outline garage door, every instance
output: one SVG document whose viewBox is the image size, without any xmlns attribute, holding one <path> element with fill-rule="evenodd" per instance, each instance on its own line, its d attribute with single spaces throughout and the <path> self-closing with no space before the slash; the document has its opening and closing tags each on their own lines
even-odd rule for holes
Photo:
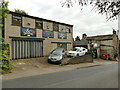
<svg viewBox="0 0 120 90">
<path fill-rule="evenodd" d="M 17 59 L 30 58 L 39 57 L 43 56 L 43 41 L 33 40 L 13 40 L 12 43 L 12 57 L 13 59 Z"/>
</svg>

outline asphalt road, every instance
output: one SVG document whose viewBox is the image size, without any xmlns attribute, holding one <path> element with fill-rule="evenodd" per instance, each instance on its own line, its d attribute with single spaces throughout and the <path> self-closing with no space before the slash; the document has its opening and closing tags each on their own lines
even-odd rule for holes
<svg viewBox="0 0 120 90">
<path fill-rule="evenodd" d="M 115 64 L 105 65 L 92 67 L 86 68 L 80 68 L 72 70 L 60 72 L 48 74 L 34 76 L 21 78 L 8 80 L 5 80 L 1 83 L 3 83 L 3 88 L 118 88 L 118 65 L 117 63 Z"/>
</svg>

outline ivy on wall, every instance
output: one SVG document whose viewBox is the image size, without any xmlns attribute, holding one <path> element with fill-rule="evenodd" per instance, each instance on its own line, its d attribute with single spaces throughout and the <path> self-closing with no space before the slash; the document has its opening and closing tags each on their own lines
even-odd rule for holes
<svg viewBox="0 0 120 90">
<path fill-rule="evenodd" d="M 1 69 L 2 74 L 7 73 L 13 72 L 12 71 L 13 69 L 12 60 L 8 57 L 7 52 L 9 51 L 7 51 L 9 47 L 9 44 L 5 44 L 4 38 L 2 38 L 2 54 L 0 58 L 2 61 L 0 63 L 1 67 L 2 71 Z"/>
<path fill-rule="evenodd" d="M 13 69 L 12 60 L 8 57 L 7 52 L 8 47 L 9 49 L 9 44 L 6 44 L 3 37 L 2 38 L 3 34 L 2 36 L 3 33 L 2 33 L 4 29 L 3 28 L 4 26 L 3 21 L 4 23 L 4 18 L 7 18 L 7 14 L 10 12 L 8 8 L 8 2 L 9 4 L 8 0 L 7 2 L 3 0 L 1 4 L 0 5 L 0 10 L 2 14 L 0 16 L 1 19 L 0 19 L 2 23 L 0 23 L 0 28 L 1 26 L 0 31 L 1 31 L 0 35 L 1 33 L 0 37 L 0 41 L 1 39 L 0 44 L 0 58 L 1 62 L 0 60 L 1 69 L 0 70 L 3 74 L 6 73 L 12 72 Z"/>
</svg>

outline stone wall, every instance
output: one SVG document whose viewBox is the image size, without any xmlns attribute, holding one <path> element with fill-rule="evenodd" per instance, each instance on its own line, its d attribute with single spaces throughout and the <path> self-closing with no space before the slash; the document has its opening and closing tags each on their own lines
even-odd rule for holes
<svg viewBox="0 0 120 90">
<path fill-rule="evenodd" d="M 76 64 L 80 63 L 93 62 L 92 55 L 91 54 L 87 54 L 87 55 L 75 57 L 73 57 L 67 62 L 70 64 Z"/>
</svg>

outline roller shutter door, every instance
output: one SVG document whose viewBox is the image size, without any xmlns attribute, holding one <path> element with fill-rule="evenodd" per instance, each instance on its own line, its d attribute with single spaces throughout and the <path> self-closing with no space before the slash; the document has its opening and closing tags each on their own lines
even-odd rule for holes
<svg viewBox="0 0 120 90">
<path fill-rule="evenodd" d="M 42 41 L 34 40 L 12 40 L 12 57 L 13 59 L 17 59 L 30 58 L 39 57 L 43 56 L 43 42 Z"/>
</svg>

